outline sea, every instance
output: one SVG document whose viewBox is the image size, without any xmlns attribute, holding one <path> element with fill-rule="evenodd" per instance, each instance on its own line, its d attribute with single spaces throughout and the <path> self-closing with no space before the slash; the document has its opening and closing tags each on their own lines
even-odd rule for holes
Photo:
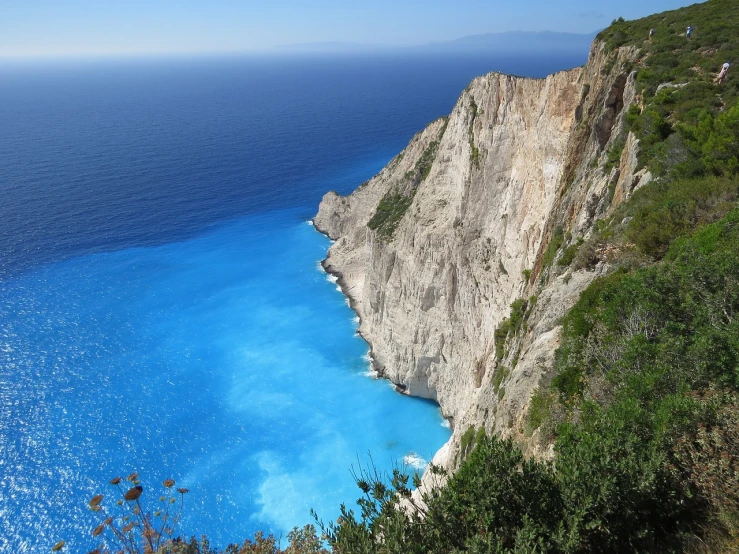
<svg viewBox="0 0 739 554">
<path fill-rule="evenodd" d="M 319 265 L 331 243 L 310 224 L 323 194 L 332 189 L 345 195 L 379 171 L 427 123 L 449 112 L 471 78 L 494 70 L 537 77 L 585 63 L 586 51 L 539 55 L 297 54 L 0 61 L 0 553 L 45 553 L 61 539 L 69 552 L 86 552 L 101 543 L 90 535 L 103 516 L 87 507 L 91 496 L 101 493 L 106 511 L 114 510 L 121 494 L 108 481 L 137 472 L 145 511 L 156 511 L 166 478 L 188 489 L 175 535 L 206 536 L 214 547 L 245 540 L 259 530 L 276 535 L 284 548 L 289 530 L 312 522 L 311 509 L 326 522 L 337 519 L 342 502 L 353 510 L 360 493 L 352 475 L 363 469 L 421 471 L 452 433 L 435 402 L 400 395 L 370 372 L 367 343 L 357 334 L 358 321 L 334 281 Z"/>
</svg>

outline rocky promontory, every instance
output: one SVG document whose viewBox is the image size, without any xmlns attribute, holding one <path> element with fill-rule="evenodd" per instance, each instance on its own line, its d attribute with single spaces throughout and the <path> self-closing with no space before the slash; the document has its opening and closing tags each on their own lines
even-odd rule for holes
<svg viewBox="0 0 739 554">
<path fill-rule="evenodd" d="M 606 270 L 603 263 L 557 275 L 543 267 L 542 258 L 554 234 L 587 237 L 597 219 L 651 178 L 647 172 L 635 173 L 637 141 L 629 133 L 618 164 L 606 168 L 607 152 L 623 133 L 624 113 L 635 100 L 634 75 L 628 69 L 636 54 L 632 47 L 607 54 L 603 44 L 594 42 L 587 65 L 539 80 L 492 73 L 475 79 L 461 95 L 449 117 L 436 120 L 411 140 L 410 144 L 377 175 L 348 196 L 326 193 L 314 222 L 317 228 L 335 241 L 323 266 L 340 277 L 342 288 L 361 320 L 360 332 L 371 345 L 373 368 L 412 394 L 437 401 L 453 425 L 454 435 L 444 452 L 454 453 L 463 432 L 472 425 L 504 435 L 521 435 L 522 420 L 533 392 L 550 363 L 560 337 L 559 319 L 593 278 Z M 495 333 L 517 299 L 525 299 L 528 312 L 526 332 L 505 353 L 496 348 Z M 435 462 L 450 465 L 453 460 L 436 458 Z"/>
</svg>

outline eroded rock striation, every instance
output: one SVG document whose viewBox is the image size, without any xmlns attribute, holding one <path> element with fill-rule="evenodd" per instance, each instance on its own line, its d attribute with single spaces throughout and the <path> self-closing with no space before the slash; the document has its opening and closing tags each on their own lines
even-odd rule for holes
<svg viewBox="0 0 739 554">
<path fill-rule="evenodd" d="M 587 65 L 537 80 L 493 73 L 475 79 L 462 94 L 451 114 L 428 125 L 379 174 L 345 198 L 331 192 L 324 197 L 314 223 L 334 241 L 323 267 L 335 274 L 361 320 L 360 332 L 371 345 L 374 369 L 412 394 L 436 400 L 455 430 L 449 444 L 435 457 L 435 462 L 454 468 L 462 434 L 472 426 L 523 440 L 533 454 L 546 455 L 546 447 L 524 435 L 524 418 L 533 392 L 550 369 L 561 331 L 558 321 L 592 279 L 607 270 L 607 262 L 595 252 L 592 263 L 562 264 L 568 246 L 576 247 L 592 234 L 595 222 L 650 179 L 649 173 L 636 171 L 638 143 L 625 129 L 623 117 L 636 98 L 632 66 L 637 51 L 625 47 L 608 53 L 603 44 L 595 42 Z M 518 300 L 519 322 L 511 316 L 511 305 Z"/>
</svg>

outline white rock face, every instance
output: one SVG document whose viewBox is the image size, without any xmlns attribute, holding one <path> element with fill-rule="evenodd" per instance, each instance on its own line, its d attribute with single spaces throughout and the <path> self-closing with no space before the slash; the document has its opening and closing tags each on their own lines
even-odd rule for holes
<svg viewBox="0 0 739 554">
<path fill-rule="evenodd" d="M 549 368 L 561 335 L 557 322 L 595 276 L 608 269 L 602 262 L 592 270 L 557 272 L 542 266 L 543 255 L 557 227 L 573 244 L 577 237 L 588 238 L 595 220 L 626 198 L 650 176 L 635 171 L 638 142 L 623 130 L 624 113 L 635 100 L 633 77 L 621 66 L 634 58 L 635 52 L 625 49 L 608 54 L 595 42 L 588 65 L 537 80 L 492 73 L 475 79 L 461 96 L 448 120 L 437 120 L 413 138 L 407 148 L 378 175 L 345 198 L 331 192 L 324 197 L 314 224 L 335 241 L 323 266 L 336 276 L 361 320 L 360 332 L 371 344 L 374 370 L 406 388 L 408 393 L 436 400 L 452 423 L 455 435 L 434 461 L 453 468 L 461 434 L 471 425 L 523 439 L 523 422 L 532 393 Z M 516 299 L 538 296 L 524 329 L 507 342 L 505 357 L 496 356 L 495 333 Z M 368 226 L 383 198 L 388 199 L 413 198 L 392 232 Z M 612 168 L 605 167 L 609 151 L 624 145 L 620 163 Z M 493 381 L 496 370 L 507 376 L 498 385 Z M 428 162 L 427 174 L 417 169 Z"/>
</svg>

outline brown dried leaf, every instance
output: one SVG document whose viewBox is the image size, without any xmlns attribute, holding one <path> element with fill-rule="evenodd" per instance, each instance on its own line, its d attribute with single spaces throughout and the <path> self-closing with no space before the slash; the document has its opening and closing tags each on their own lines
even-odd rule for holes
<svg viewBox="0 0 739 554">
<path fill-rule="evenodd" d="M 124 495 L 124 499 L 127 501 L 133 501 L 138 499 L 141 495 L 143 491 L 143 487 L 139 485 L 134 487 L 133 487 L 127 491 Z"/>
<path fill-rule="evenodd" d="M 103 531 L 105 527 L 105 524 L 99 524 L 92 532 L 92 536 L 95 537 L 99 536 Z"/>
</svg>

